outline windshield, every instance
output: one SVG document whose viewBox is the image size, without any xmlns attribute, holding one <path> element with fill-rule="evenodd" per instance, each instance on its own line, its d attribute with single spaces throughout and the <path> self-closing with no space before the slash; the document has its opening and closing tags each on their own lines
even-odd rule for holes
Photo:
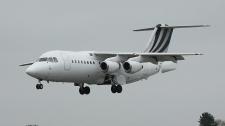
<svg viewBox="0 0 225 126">
<path fill-rule="evenodd" d="M 44 57 L 40 58 L 36 61 L 39 62 L 44 62 L 48 61 L 49 62 L 58 62 L 58 59 L 55 57 Z"/>
</svg>

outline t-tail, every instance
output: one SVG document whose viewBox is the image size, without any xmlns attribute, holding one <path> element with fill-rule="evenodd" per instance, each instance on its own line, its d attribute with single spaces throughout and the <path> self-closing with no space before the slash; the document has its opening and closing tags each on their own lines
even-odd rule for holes
<svg viewBox="0 0 225 126">
<path fill-rule="evenodd" d="M 202 27 L 207 27 L 210 25 L 198 25 L 182 26 L 169 26 L 166 24 L 159 24 L 154 27 L 151 28 L 139 29 L 133 31 L 146 31 L 153 30 L 153 31 L 149 40 L 147 47 L 144 51 L 146 53 L 160 53 L 167 52 L 168 50 L 168 49 L 172 35 L 174 29 L 177 28 L 185 28 Z"/>
</svg>

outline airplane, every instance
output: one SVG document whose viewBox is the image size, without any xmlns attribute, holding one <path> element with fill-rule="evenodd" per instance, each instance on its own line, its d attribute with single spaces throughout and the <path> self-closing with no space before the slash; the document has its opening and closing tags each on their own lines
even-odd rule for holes
<svg viewBox="0 0 225 126">
<path fill-rule="evenodd" d="M 36 89 L 43 89 L 42 81 L 61 82 L 65 82 L 72 83 L 76 86 L 79 86 L 79 93 L 82 95 L 91 93 L 89 86 L 84 85 L 111 85 L 111 93 L 121 93 L 123 89 L 121 85 L 130 84 L 136 82 L 140 80 L 147 79 L 151 76 L 161 72 L 162 73 L 172 71 L 176 69 L 176 65 L 179 60 L 184 60 L 184 56 L 199 55 L 203 55 L 200 53 L 168 53 L 168 49 L 172 35 L 174 29 L 183 28 L 203 27 L 207 27 L 210 25 L 200 25 L 178 26 L 170 26 L 166 24 L 159 24 L 154 27 L 134 30 L 135 31 L 147 31 L 151 30 L 153 31 L 148 42 L 147 46 L 143 52 L 109 52 L 87 51 L 67 51 L 57 50 L 49 51 L 43 54 L 34 62 L 22 64 L 19 66 L 29 66 L 25 72 L 32 77 L 37 79 L 39 83 L 36 85 Z"/>
</svg>

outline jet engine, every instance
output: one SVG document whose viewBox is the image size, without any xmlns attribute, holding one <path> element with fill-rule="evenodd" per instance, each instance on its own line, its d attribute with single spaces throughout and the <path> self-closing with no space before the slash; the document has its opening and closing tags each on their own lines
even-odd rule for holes
<svg viewBox="0 0 225 126">
<path fill-rule="evenodd" d="M 141 63 L 134 61 L 127 61 L 123 63 L 123 67 L 125 71 L 125 72 L 130 73 L 135 73 L 139 71 L 143 68 L 143 65 Z"/>
<path fill-rule="evenodd" d="M 161 67 L 161 72 L 163 73 L 175 70 L 176 68 L 176 63 L 175 63 L 171 61 L 164 61 L 166 62 L 162 62 Z"/>
<path fill-rule="evenodd" d="M 100 67 L 103 71 L 108 73 L 112 73 L 118 70 L 119 70 L 120 66 L 117 62 L 109 61 L 104 61 L 100 63 Z"/>
</svg>

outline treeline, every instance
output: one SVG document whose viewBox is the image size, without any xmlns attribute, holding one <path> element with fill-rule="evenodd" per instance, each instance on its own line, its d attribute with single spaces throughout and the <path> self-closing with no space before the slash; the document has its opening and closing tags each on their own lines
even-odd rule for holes
<svg viewBox="0 0 225 126">
<path fill-rule="evenodd" d="M 225 121 L 220 119 L 215 119 L 213 115 L 207 112 L 204 112 L 200 117 L 199 122 L 199 126 L 225 126 Z"/>
</svg>

